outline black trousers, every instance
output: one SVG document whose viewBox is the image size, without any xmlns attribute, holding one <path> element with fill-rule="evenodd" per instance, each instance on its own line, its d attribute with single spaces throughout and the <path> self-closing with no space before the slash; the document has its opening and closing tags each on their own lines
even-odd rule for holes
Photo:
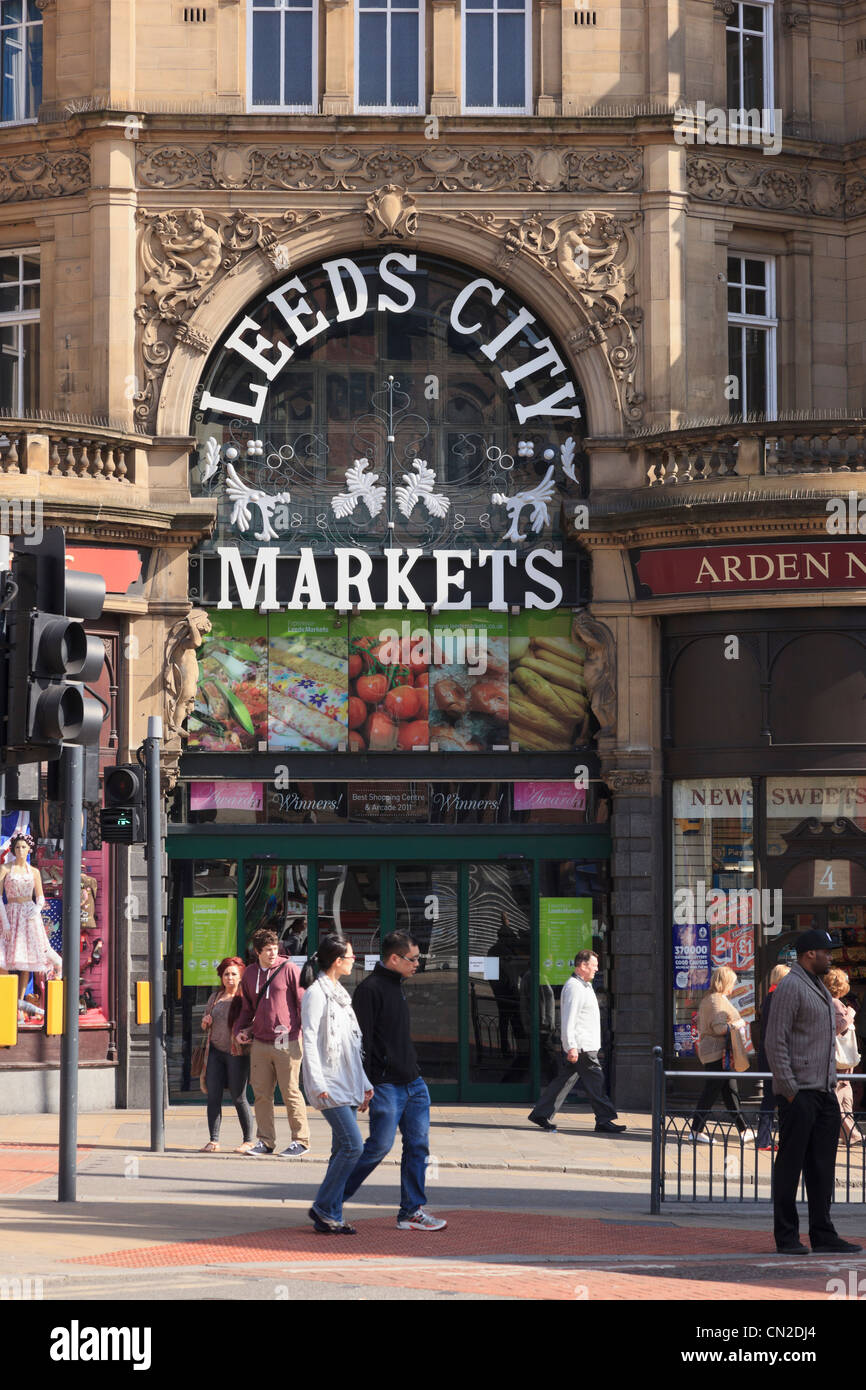
<svg viewBox="0 0 866 1390">
<path fill-rule="evenodd" d="M 253 1133 L 252 1115 L 246 1096 L 246 1091 L 250 1070 L 250 1059 L 248 1055 L 234 1056 L 211 1045 L 209 1049 L 206 1076 L 208 1125 L 211 1141 L 218 1142 L 221 1124 L 223 1091 L 228 1088 L 240 1121 L 244 1142 L 251 1141 Z"/>
<path fill-rule="evenodd" d="M 561 1107 L 577 1081 L 581 1080 L 594 1112 L 597 1121 L 611 1121 L 617 1118 L 617 1110 L 605 1092 L 603 1071 L 598 1059 L 598 1052 L 580 1051 L 576 1064 L 569 1062 L 563 1053 L 559 1071 L 545 1089 L 531 1112 L 534 1117 L 549 1120 Z"/>
<path fill-rule="evenodd" d="M 726 1110 L 741 1134 L 747 1127 L 741 1112 L 739 1097 L 735 1079 L 707 1079 L 699 1098 L 692 1120 L 691 1128 L 696 1133 L 702 1131 L 714 1103 L 720 1093 Z M 715 1071 L 721 1070 L 723 1064 L 719 1061 L 703 1064 L 704 1070 Z"/>
<path fill-rule="evenodd" d="M 796 1202 L 801 1173 L 805 1178 L 809 1215 L 809 1236 L 813 1245 L 836 1235 L 830 1216 L 841 1115 L 835 1093 L 831 1091 L 800 1090 L 792 1101 L 778 1096 L 780 1142 L 774 1170 L 774 1233 L 777 1246 L 793 1244 L 799 1240 L 799 1225 Z"/>
</svg>

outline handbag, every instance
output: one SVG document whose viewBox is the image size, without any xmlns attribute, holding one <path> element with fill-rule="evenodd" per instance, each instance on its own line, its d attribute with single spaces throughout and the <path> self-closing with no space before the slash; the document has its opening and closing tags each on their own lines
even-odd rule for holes
<svg viewBox="0 0 866 1390">
<path fill-rule="evenodd" d="M 210 1044 L 210 1030 L 208 1030 L 206 1038 L 193 1049 L 190 1062 L 190 1078 L 200 1078 L 202 1082 L 202 1089 L 204 1089 L 204 1078 L 206 1073 L 208 1056 Z M 217 997 L 217 993 L 212 993 L 205 1006 L 206 1012 L 210 1012 Z"/>
<path fill-rule="evenodd" d="M 837 1066 L 846 1069 L 854 1069 L 860 1061 L 860 1055 L 857 1044 L 857 1037 L 852 1025 L 845 1034 L 837 1035 L 835 1039 L 835 1058 Z"/>
<path fill-rule="evenodd" d="M 749 1069 L 750 1062 L 740 1030 L 739 1025 L 731 1025 L 728 1034 L 732 1067 L 737 1072 L 743 1072 Z"/>
</svg>

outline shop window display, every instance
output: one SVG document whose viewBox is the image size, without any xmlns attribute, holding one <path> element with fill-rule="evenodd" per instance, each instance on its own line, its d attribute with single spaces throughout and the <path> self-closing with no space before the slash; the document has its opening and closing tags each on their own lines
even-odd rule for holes
<svg viewBox="0 0 866 1390">
<path fill-rule="evenodd" d="M 753 848 L 753 790 L 750 778 L 674 782 L 673 791 L 673 897 L 672 954 L 674 1051 L 681 1056 L 695 1057 L 697 1040 L 696 1015 L 713 970 L 723 965 L 733 969 L 739 977 L 731 1000 L 747 1022 L 755 1018 L 755 948 L 762 901 L 753 891 L 756 870 Z"/>
</svg>

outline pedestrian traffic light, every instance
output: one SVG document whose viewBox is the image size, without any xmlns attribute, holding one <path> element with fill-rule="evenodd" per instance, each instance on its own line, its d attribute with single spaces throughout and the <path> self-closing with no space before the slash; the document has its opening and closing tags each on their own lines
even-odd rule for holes
<svg viewBox="0 0 866 1390">
<path fill-rule="evenodd" d="M 136 844 L 146 842 L 146 794 L 144 769 L 136 764 L 122 764 L 104 769 L 103 780 L 105 808 L 100 813 L 101 836 L 103 841 L 111 843 Z"/>
<path fill-rule="evenodd" d="M 100 702 L 85 695 L 85 686 L 99 679 L 104 665 L 104 644 L 100 638 L 86 634 L 82 621 L 100 619 L 105 598 L 105 581 L 99 574 L 66 572 L 65 536 L 61 528 L 48 528 L 38 544 L 20 543 L 14 554 L 11 567 L 2 577 L 3 640 L 0 644 L 0 696 L 5 726 L 0 744 L 0 757 L 6 766 L 59 759 L 63 745 L 97 743 L 104 715 Z"/>
</svg>

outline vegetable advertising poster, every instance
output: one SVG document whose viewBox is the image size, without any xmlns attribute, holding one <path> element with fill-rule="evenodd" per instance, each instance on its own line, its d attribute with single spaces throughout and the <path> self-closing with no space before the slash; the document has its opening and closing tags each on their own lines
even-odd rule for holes
<svg viewBox="0 0 866 1390">
<path fill-rule="evenodd" d="M 216 967 L 223 958 L 237 954 L 237 899 L 233 897 L 204 897 L 200 898 L 185 898 L 183 902 L 183 986 L 201 985 L 217 987 Z"/>
<path fill-rule="evenodd" d="M 204 638 L 198 654 L 199 674 L 194 710 L 189 718 L 189 748 L 213 751 L 257 751 L 259 743 L 267 739 L 267 682 L 268 660 L 267 617 L 254 612 L 235 610 L 230 612 L 210 611 L 211 631 Z"/>
<path fill-rule="evenodd" d="M 304 751 L 335 751 L 347 747 L 349 698 L 348 620 L 343 615 L 327 612 L 270 614 L 268 652 L 268 749 L 294 749 Z"/>
<path fill-rule="evenodd" d="M 508 747 L 508 619 L 506 614 L 490 613 L 486 610 L 468 610 L 465 615 L 437 619 L 432 626 L 432 645 L 430 731 L 431 743 L 441 751 L 479 752 Z"/>
<path fill-rule="evenodd" d="M 571 613 L 567 611 L 540 612 L 530 610 L 511 617 L 510 625 L 510 661 L 509 716 L 510 741 L 517 744 L 520 751 L 565 751 L 581 745 L 587 741 L 590 715 L 584 673 L 585 647 L 573 639 Z"/>
<path fill-rule="evenodd" d="M 426 617 L 422 614 L 410 623 L 402 612 L 380 611 L 353 616 L 350 623 L 348 724 L 350 752 L 384 752 L 429 747 L 428 686 L 430 663 L 430 640 Z"/>
</svg>

